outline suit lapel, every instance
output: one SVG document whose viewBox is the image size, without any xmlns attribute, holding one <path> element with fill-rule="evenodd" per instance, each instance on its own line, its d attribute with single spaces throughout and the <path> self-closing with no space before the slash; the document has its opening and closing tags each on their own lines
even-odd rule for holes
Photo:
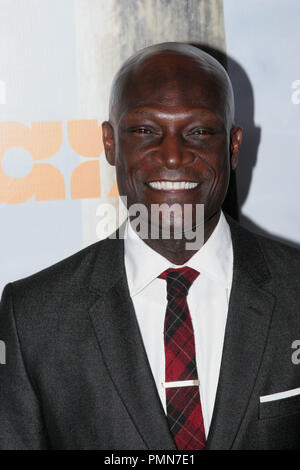
<svg viewBox="0 0 300 470">
<path fill-rule="evenodd" d="M 229 220 L 232 236 L 234 256 L 234 263 L 233 278 L 220 372 L 214 410 L 206 447 L 208 449 L 230 449 L 234 442 L 247 407 L 256 379 L 262 359 L 269 329 L 274 302 L 274 297 L 266 289 L 267 285 L 270 280 L 270 275 L 258 243 L 255 237 L 241 228 L 234 221 Z"/>
<path fill-rule="evenodd" d="M 128 412 L 147 448 L 152 449 L 176 449 L 167 425 L 167 421 L 158 394 L 145 351 L 128 288 L 123 258 L 123 240 L 106 240 L 96 262 L 91 284 L 91 289 L 98 293 L 98 298 L 89 311 L 103 357 L 109 373 L 122 401 Z M 99 270 L 101 266 L 101 274 Z"/>
</svg>

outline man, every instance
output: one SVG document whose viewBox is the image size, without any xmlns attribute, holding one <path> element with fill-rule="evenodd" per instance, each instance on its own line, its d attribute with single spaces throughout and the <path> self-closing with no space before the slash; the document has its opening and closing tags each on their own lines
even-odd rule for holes
<svg viewBox="0 0 300 470">
<path fill-rule="evenodd" d="M 173 235 L 180 221 L 176 216 L 170 218 L 170 238 L 163 237 L 162 220 L 158 223 L 158 237 L 141 239 L 131 223 L 125 225 L 125 239 L 106 239 L 35 275 L 7 286 L 3 294 L 0 317 L 0 332 L 7 349 L 7 364 L 0 367 L 0 447 L 12 449 L 283 449 L 300 448 L 300 366 L 294 346 L 300 338 L 300 296 L 299 253 L 293 249 L 250 233 L 222 213 L 221 208 L 228 187 L 230 170 L 236 167 L 242 132 L 234 123 L 234 109 L 232 88 L 225 70 L 210 56 L 190 45 L 167 43 L 144 49 L 128 60 L 116 75 L 111 95 L 109 121 L 102 124 L 106 156 L 110 164 L 115 165 L 120 194 L 127 197 L 128 206 L 138 203 L 147 208 L 147 216 L 141 221 L 153 227 L 152 206 L 177 204 L 182 210 L 182 223 L 189 215 L 190 223 L 178 239 Z M 204 246 L 187 250 L 188 234 L 197 226 L 196 206 L 204 203 Z"/>
</svg>

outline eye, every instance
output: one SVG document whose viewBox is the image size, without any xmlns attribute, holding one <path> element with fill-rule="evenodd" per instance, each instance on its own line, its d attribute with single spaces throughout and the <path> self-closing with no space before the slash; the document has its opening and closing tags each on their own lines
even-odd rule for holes
<svg viewBox="0 0 300 470">
<path fill-rule="evenodd" d="M 130 132 L 138 134 L 151 134 L 153 133 L 151 129 L 143 127 L 138 127 L 140 128 L 135 128 L 130 130 Z"/>
<path fill-rule="evenodd" d="M 207 135 L 211 135 L 213 133 L 210 130 L 201 128 L 197 128 L 192 130 L 187 134 L 192 136 L 197 135 L 195 136 L 199 135 L 203 135 L 203 136 Z"/>
</svg>

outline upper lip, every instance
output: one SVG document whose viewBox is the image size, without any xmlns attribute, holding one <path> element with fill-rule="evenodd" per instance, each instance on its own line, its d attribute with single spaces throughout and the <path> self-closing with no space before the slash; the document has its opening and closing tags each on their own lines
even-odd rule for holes
<svg viewBox="0 0 300 470">
<path fill-rule="evenodd" d="M 180 182 L 186 182 L 195 183 L 199 183 L 199 181 L 188 179 L 183 178 L 177 179 L 166 179 L 168 178 L 160 179 L 162 178 L 154 179 L 154 178 L 147 181 L 146 182 L 146 183 L 157 182 L 173 182 L 171 183 Z"/>
</svg>

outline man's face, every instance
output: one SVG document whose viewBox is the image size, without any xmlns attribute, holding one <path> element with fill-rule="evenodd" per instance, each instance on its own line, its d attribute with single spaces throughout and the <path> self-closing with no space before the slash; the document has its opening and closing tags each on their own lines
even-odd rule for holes
<svg viewBox="0 0 300 470">
<path fill-rule="evenodd" d="M 149 211 L 152 204 L 191 204 L 194 208 L 195 204 L 204 204 L 206 221 L 218 213 L 223 202 L 229 182 L 230 166 L 235 166 L 239 142 L 240 129 L 230 129 L 225 107 L 224 92 L 221 86 L 197 65 L 188 61 L 182 62 L 182 57 L 157 58 L 147 63 L 131 76 L 126 86 L 113 123 L 104 123 L 103 128 L 104 142 L 108 161 L 116 166 L 117 180 L 120 195 L 127 195 L 129 205 L 136 203 L 144 204 Z M 176 75 L 168 72 L 174 66 L 178 67 Z"/>
</svg>

